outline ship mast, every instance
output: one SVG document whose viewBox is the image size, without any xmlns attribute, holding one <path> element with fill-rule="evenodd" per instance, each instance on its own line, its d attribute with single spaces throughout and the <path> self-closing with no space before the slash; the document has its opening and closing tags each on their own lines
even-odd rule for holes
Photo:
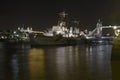
<svg viewBox="0 0 120 80">
<path fill-rule="evenodd" d="M 60 12 L 59 15 L 58 25 L 64 27 L 66 26 L 66 16 L 69 14 L 65 13 L 65 11 L 62 12 Z"/>
<path fill-rule="evenodd" d="M 80 22 L 77 20 L 73 20 L 75 21 L 71 21 L 73 22 L 75 27 L 78 27 Z"/>
</svg>

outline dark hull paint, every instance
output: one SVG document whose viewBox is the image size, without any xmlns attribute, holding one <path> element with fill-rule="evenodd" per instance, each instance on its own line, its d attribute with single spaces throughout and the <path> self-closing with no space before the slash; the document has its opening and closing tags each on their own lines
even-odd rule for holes
<svg viewBox="0 0 120 80">
<path fill-rule="evenodd" d="M 83 41 L 78 38 L 69 38 L 59 37 L 61 38 L 57 37 L 48 37 L 44 36 L 40 36 L 35 38 L 31 37 L 30 39 L 31 43 L 31 46 L 46 46 L 53 45 L 51 46 L 62 45 L 74 45 L 83 43 L 85 42 L 81 42 Z"/>
</svg>

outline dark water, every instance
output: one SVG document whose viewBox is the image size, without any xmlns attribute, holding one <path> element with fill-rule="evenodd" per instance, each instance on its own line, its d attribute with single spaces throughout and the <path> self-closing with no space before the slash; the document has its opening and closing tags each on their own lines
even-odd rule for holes
<svg viewBox="0 0 120 80">
<path fill-rule="evenodd" d="M 111 53 L 111 45 L 92 45 L 94 46 L 88 45 L 70 46 L 62 46 L 56 47 L 51 46 L 45 47 L 33 48 L 29 48 L 23 49 L 23 46 L 18 48 L 17 46 L 17 48 L 13 46 L 11 47 L 10 45 L 6 47 L 1 44 L 0 45 L 0 80 L 112 80 L 112 72 L 110 59 Z"/>
</svg>

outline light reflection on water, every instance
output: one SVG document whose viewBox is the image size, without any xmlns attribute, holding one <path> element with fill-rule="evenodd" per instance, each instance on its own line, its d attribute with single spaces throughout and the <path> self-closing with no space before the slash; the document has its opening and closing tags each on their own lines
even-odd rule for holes
<svg viewBox="0 0 120 80">
<path fill-rule="evenodd" d="M 111 51 L 111 45 L 92 45 L 94 46 L 88 45 L 81 45 L 77 46 L 58 46 L 54 47 L 50 46 L 44 47 L 35 48 L 25 49 L 19 49 L 15 50 L 0 48 L 1 52 L 0 53 L 0 64 L 2 64 L 0 67 L 0 80 L 112 80 L 112 75 L 110 59 Z"/>
</svg>

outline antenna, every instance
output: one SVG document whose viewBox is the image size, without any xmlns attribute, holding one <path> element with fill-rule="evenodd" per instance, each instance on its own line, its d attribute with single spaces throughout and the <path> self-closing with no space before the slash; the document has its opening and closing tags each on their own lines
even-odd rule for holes
<svg viewBox="0 0 120 80">
<path fill-rule="evenodd" d="M 65 15 L 69 15 L 64 11 L 62 12 L 59 13 L 59 14 L 61 18 L 65 18 L 67 16 Z"/>
<path fill-rule="evenodd" d="M 80 21 L 75 20 L 72 22 L 78 25 Z"/>
<path fill-rule="evenodd" d="M 62 12 L 60 12 L 59 15 L 58 25 L 62 26 L 66 26 L 66 19 L 65 21 L 66 15 L 69 15 L 64 11 Z"/>
</svg>

